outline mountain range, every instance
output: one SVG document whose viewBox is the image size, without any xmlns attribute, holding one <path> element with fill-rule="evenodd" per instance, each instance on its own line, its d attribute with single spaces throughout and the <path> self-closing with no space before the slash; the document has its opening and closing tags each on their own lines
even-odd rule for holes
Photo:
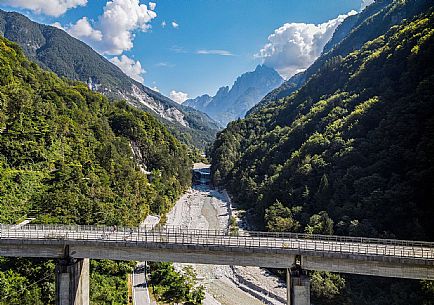
<svg viewBox="0 0 434 305">
<path fill-rule="evenodd" d="M 36 223 L 91 224 L 129 226 L 138 226 L 148 214 L 164 214 L 170 210 L 177 199 L 191 184 L 191 150 L 175 138 L 160 121 L 150 114 L 128 104 L 124 101 L 111 101 L 101 94 L 90 90 L 84 83 L 59 77 L 54 73 L 41 68 L 27 58 L 17 44 L 0 36 L 0 223 L 16 223 L 32 215 Z M 30 304 L 34 305 L 55 304 L 55 274 L 53 261 L 42 259 L 0 257 L 0 304 Z M 135 264 L 108 261 L 92 261 L 90 304 L 127 304 L 128 284 L 127 275 Z"/>
<path fill-rule="evenodd" d="M 269 103 L 289 95 L 302 87 L 310 78 L 316 74 L 327 61 L 331 62 L 337 58 L 345 56 L 358 49 L 367 41 L 371 40 L 385 33 L 391 27 L 401 23 L 404 19 L 413 17 L 428 5 L 429 0 L 424 0 L 415 2 L 410 6 L 406 5 L 404 10 L 392 10 L 385 14 L 383 10 L 393 4 L 398 5 L 392 0 L 377 0 L 359 13 L 348 17 L 338 26 L 329 42 L 325 46 L 321 55 L 308 69 L 293 76 L 286 81 L 279 87 L 270 92 L 256 105 L 247 113 L 253 113 Z M 370 30 L 365 32 L 366 24 L 369 24 Z"/>
<path fill-rule="evenodd" d="M 59 29 L 33 22 L 19 14 L 0 11 L 0 33 L 9 39 L 0 38 L 0 223 L 16 223 L 34 213 L 38 223 L 91 224 L 126 227 L 137 226 L 149 214 L 165 215 L 191 184 L 191 151 L 177 139 L 203 148 L 213 137 L 220 125 L 226 125 L 207 152 L 210 158 L 213 184 L 228 191 L 254 229 L 282 232 L 434 241 L 434 90 L 434 5 L 432 0 L 377 0 L 358 14 L 347 18 L 337 29 L 321 55 L 311 67 L 285 81 L 272 69 L 262 66 L 240 76 L 231 87 L 221 87 L 215 96 L 204 95 L 180 105 L 128 77 L 117 67 L 86 45 Z M 433 281 L 356 276 L 308 270 L 311 281 L 312 303 L 326 305 L 430 305 L 434 299 Z M 28 304 L 39 305 L 55 303 L 55 268 L 52 260 L 16 258 L 0 258 L 0 294 L 7 304 Z M 119 304 L 128 302 L 129 274 L 135 263 L 96 260 L 91 262 L 91 304 Z"/>
<path fill-rule="evenodd" d="M 186 100 L 183 105 L 189 106 L 205 113 L 225 127 L 231 121 L 244 117 L 247 111 L 257 103 L 269 92 L 282 84 L 284 80 L 275 70 L 264 65 L 258 65 L 254 71 L 245 73 L 238 77 L 230 89 L 229 86 L 221 87 L 213 97 L 206 94 L 193 99 Z"/>
<path fill-rule="evenodd" d="M 232 122 L 219 134 L 209 154 L 212 161 L 211 171 L 214 185 L 225 188 L 245 211 L 257 230 L 262 230 L 331 235 L 358 236 L 418 240 L 433 240 L 434 198 L 434 93 L 432 85 L 434 81 L 434 6 L 431 0 L 378 0 L 356 17 L 351 17 L 340 26 L 325 51 L 310 68 L 294 77 L 272 92 L 243 119 Z M 349 276 L 313 271 L 311 280 L 312 303 L 336 305 L 374 304 L 381 305 L 432 304 L 434 289 L 422 282 Z"/>
<path fill-rule="evenodd" d="M 203 147 L 213 140 L 218 129 L 219 125 L 206 115 L 192 108 L 177 103 L 125 75 L 118 67 L 96 52 L 86 44 L 72 37 L 63 30 L 50 26 L 37 23 L 18 13 L 12 12 L 7 12 L 0 10 L 0 35 L 20 45 L 28 57 L 44 68 L 53 71 L 59 76 L 82 81 L 87 83 L 89 87 L 113 99 L 126 99 L 129 103 L 154 115 L 162 121 L 179 139 L 185 143 L 194 145 L 198 147 Z"/>
</svg>

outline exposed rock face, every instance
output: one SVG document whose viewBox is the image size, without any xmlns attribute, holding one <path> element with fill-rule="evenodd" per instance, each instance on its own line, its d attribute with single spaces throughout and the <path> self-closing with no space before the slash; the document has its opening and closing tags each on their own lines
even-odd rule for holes
<svg viewBox="0 0 434 305">
<path fill-rule="evenodd" d="M 205 114 L 192 108 L 180 105 L 125 75 L 118 67 L 96 52 L 86 44 L 70 36 L 64 31 L 54 27 L 36 23 L 19 13 L 7 12 L 0 10 L 0 35 L 20 45 L 28 57 L 43 67 L 61 76 L 85 82 L 91 90 L 98 91 L 111 98 L 120 99 L 125 99 L 131 104 L 153 114 L 169 127 L 169 128 L 181 141 L 201 147 L 205 146 L 214 139 L 215 134 L 219 128 L 218 124 Z"/>
<path fill-rule="evenodd" d="M 238 77 L 231 89 L 229 86 L 221 87 L 213 97 L 206 94 L 193 99 L 186 100 L 183 105 L 189 106 L 206 113 L 212 118 L 224 126 L 229 122 L 236 119 L 244 117 L 247 111 L 257 103 L 270 91 L 284 83 L 282 78 L 275 70 L 264 65 L 258 65 L 254 71 L 245 73 Z"/>
<path fill-rule="evenodd" d="M 135 99 L 145 106 L 145 107 L 150 109 L 156 113 L 163 118 L 169 121 L 178 123 L 185 127 L 190 127 L 188 123 L 184 118 L 184 114 L 178 109 L 174 107 L 169 107 L 161 102 L 161 101 L 150 96 L 139 87 L 136 85 L 132 85 L 131 91 L 126 93 L 125 97 L 129 100 L 131 99 Z"/>
</svg>

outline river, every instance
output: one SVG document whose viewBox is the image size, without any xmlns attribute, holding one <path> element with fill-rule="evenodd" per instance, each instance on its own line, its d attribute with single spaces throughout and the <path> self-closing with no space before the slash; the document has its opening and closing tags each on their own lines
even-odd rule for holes
<svg viewBox="0 0 434 305">
<path fill-rule="evenodd" d="M 199 283 L 205 286 L 206 290 L 206 297 L 203 305 L 236 305 L 285 304 L 284 299 L 286 295 L 286 291 L 285 284 L 269 274 L 266 270 L 255 267 L 235 267 L 227 266 L 194 264 L 193 267 L 196 271 Z M 212 189 L 207 186 L 201 185 L 192 188 L 178 200 L 172 211 L 167 214 L 167 225 L 179 227 L 185 229 L 196 229 L 213 230 L 226 229 L 228 225 L 230 212 L 230 200 L 225 194 L 216 190 Z M 175 264 L 175 266 L 179 271 L 186 264 Z"/>
</svg>

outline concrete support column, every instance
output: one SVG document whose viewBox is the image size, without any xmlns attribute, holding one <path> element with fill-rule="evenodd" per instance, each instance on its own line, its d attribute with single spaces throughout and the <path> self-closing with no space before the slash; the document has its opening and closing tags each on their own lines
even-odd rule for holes
<svg viewBox="0 0 434 305">
<path fill-rule="evenodd" d="M 89 259 L 76 259 L 68 258 L 66 259 L 59 260 L 56 266 L 56 305 L 89 305 Z"/>
<path fill-rule="evenodd" d="M 310 305 L 310 280 L 308 276 L 304 274 L 301 269 L 297 268 L 295 270 L 287 269 L 287 305 Z"/>
<path fill-rule="evenodd" d="M 288 268 L 286 271 L 286 275 L 287 291 L 287 305 L 291 305 L 292 304 L 291 299 L 292 299 L 291 294 L 292 287 L 291 280 L 291 269 Z"/>
</svg>

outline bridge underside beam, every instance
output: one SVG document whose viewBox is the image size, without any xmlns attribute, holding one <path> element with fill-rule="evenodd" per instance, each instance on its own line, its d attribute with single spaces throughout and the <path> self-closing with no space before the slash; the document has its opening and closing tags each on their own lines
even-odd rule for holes
<svg viewBox="0 0 434 305">
<path fill-rule="evenodd" d="M 200 249 L 192 247 L 188 247 L 180 249 L 173 248 L 145 249 L 130 247 L 109 248 L 110 250 L 104 247 L 70 246 L 71 256 L 79 258 L 83 258 L 88 257 L 98 259 L 127 260 L 134 261 L 171 262 L 199 264 L 227 265 L 244 266 L 256 266 L 272 268 L 287 268 L 291 266 L 295 259 L 295 255 L 289 254 L 277 254 L 272 251 L 265 252 L 255 251 L 242 251 L 233 248 L 234 251 L 224 251 L 224 249 Z"/>
<path fill-rule="evenodd" d="M 290 268 L 298 255 L 285 253 L 276 253 L 273 251 L 259 251 L 240 249 L 234 249 L 231 251 L 225 251 L 225 249 L 202 249 L 193 247 L 180 249 L 172 248 L 146 249 L 139 249 L 131 247 L 124 247 L 121 249 L 111 248 L 109 252 L 106 248 L 76 246 L 72 246 L 71 249 L 76 257 L 106 258 L 116 260 L 158 261 L 226 265 L 255 266 L 271 268 Z M 434 280 L 434 269 L 432 265 L 414 264 L 406 261 L 400 262 L 365 260 L 355 257 L 339 258 L 320 256 L 309 256 L 301 255 L 302 259 L 301 266 L 305 270 L 328 271 L 332 272 L 400 278 L 419 279 L 425 279 Z"/>
<path fill-rule="evenodd" d="M 413 264 L 404 260 L 400 263 L 393 263 L 386 261 L 365 260 L 348 258 L 347 259 L 339 258 L 312 256 L 302 256 L 302 268 L 308 270 L 325 271 L 363 275 L 400 278 L 417 279 L 423 279 L 434 280 L 434 267 L 431 265 L 419 265 Z"/>
<path fill-rule="evenodd" d="M 255 266 L 273 268 L 290 268 L 294 261 L 296 255 L 301 254 L 302 260 L 301 265 L 302 269 L 388 277 L 434 280 L 434 265 L 432 261 L 425 263 L 415 263 L 405 258 L 392 260 L 387 257 L 365 257 L 350 255 L 338 255 L 327 254 L 319 255 L 286 251 L 276 251 L 272 249 L 257 249 L 211 246 L 156 244 L 147 244 L 146 247 L 134 244 L 122 243 L 86 242 L 78 241 L 69 243 L 70 256 L 74 258 L 109 259 L 116 260 L 157 261 L 227 265 Z M 63 250 L 65 245 L 65 241 L 36 242 L 30 241 L 25 243 L 11 240 L 2 240 L 0 247 L 0 256 L 63 258 Z"/>
</svg>

